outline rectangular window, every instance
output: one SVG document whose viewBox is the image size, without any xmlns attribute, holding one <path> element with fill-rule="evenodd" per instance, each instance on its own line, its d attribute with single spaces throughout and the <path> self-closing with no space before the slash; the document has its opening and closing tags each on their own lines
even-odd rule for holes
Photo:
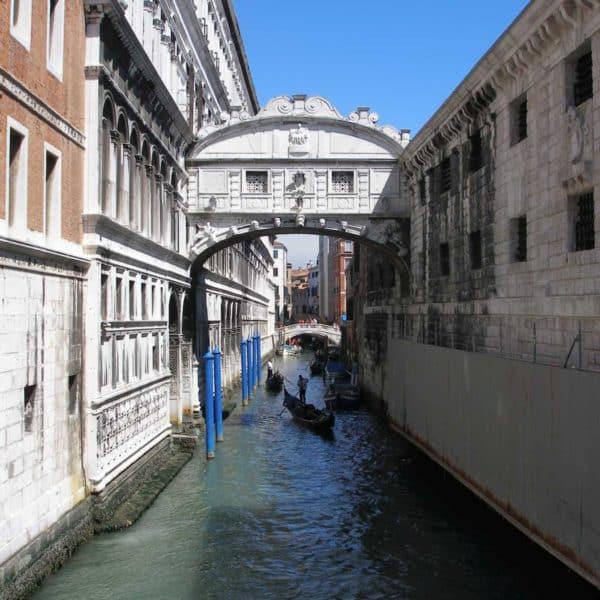
<svg viewBox="0 0 600 600">
<path fill-rule="evenodd" d="M 572 217 L 572 251 L 581 251 L 590 250 L 595 248 L 594 199 L 593 191 L 571 199 L 571 208 L 570 213 Z"/>
<path fill-rule="evenodd" d="M 450 158 L 448 157 L 441 162 L 440 167 L 440 193 L 448 192 L 451 188 L 451 169 Z"/>
<path fill-rule="evenodd" d="M 10 22 L 10 34 L 16 39 L 28 50 L 30 49 L 31 33 L 31 0 L 11 0 L 10 5 L 11 9 Z"/>
<path fill-rule="evenodd" d="M 512 101 L 509 107 L 509 122 L 510 144 L 512 146 L 517 144 L 528 136 L 528 105 L 526 96 L 522 94 L 522 96 Z"/>
<path fill-rule="evenodd" d="M 278 277 L 278 268 L 274 267 L 273 271 L 273 275 L 274 277 Z"/>
<path fill-rule="evenodd" d="M 59 238 L 61 234 L 61 182 L 60 159 L 58 154 L 47 150 L 45 154 L 45 192 L 44 215 L 44 231 L 47 237 Z"/>
<path fill-rule="evenodd" d="M 592 55 L 590 50 L 576 59 L 573 65 L 573 104 L 577 106 L 589 99 L 593 97 L 593 88 Z"/>
<path fill-rule="evenodd" d="M 10 227 L 16 228 L 25 229 L 27 221 L 27 140 L 25 130 L 19 130 L 9 126 L 8 144 L 9 148 L 8 157 L 7 190 L 7 195 L 6 216 Z"/>
<path fill-rule="evenodd" d="M 142 282 L 142 299 L 141 297 L 142 303 L 142 319 L 148 319 L 148 282 Z"/>
<path fill-rule="evenodd" d="M 425 177 L 421 177 L 419 181 L 419 198 L 421 205 L 425 205 L 426 201 L 426 182 Z"/>
<path fill-rule="evenodd" d="M 510 226 L 511 252 L 511 258 L 512 262 L 523 262 L 527 261 L 527 219 L 525 215 L 511 219 Z"/>
<path fill-rule="evenodd" d="M 160 370 L 159 357 L 159 345 L 157 336 L 152 336 L 152 366 L 153 370 L 158 372 Z"/>
<path fill-rule="evenodd" d="M 58 78 L 62 80 L 63 67 L 64 29 L 64 0 L 48 0 L 48 20 L 47 43 L 47 69 Z"/>
<path fill-rule="evenodd" d="M 116 301 L 115 320 L 123 320 L 123 281 L 122 277 L 116 277 Z"/>
<path fill-rule="evenodd" d="M 344 251 L 347 252 L 352 252 L 353 248 L 353 242 L 351 241 L 345 241 L 344 244 Z"/>
<path fill-rule="evenodd" d="M 77 414 L 78 410 L 79 400 L 79 374 L 75 374 L 68 377 L 68 386 L 69 402 L 68 407 L 69 415 L 73 415 Z"/>
<path fill-rule="evenodd" d="M 450 276 L 450 267 L 449 244 L 446 242 L 440 244 L 440 274 L 443 276 Z"/>
<path fill-rule="evenodd" d="M 136 304 L 135 285 L 135 281 L 131 280 L 129 282 L 129 319 L 134 320 L 136 316 Z"/>
<path fill-rule="evenodd" d="M 469 167 L 469 171 L 472 173 L 478 171 L 483 165 L 483 158 L 482 145 L 481 134 L 479 130 L 469 137 L 470 145 Z"/>
<path fill-rule="evenodd" d="M 471 269 L 476 270 L 481 269 L 482 265 L 482 258 L 481 235 L 481 231 L 475 231 L 470 233 L 469 240 L 470 251 Z"/>
<path fill-rule="evenodd" d="M 264 171 L 246 171 L 246 191 L 249 193 L 268 193 L 268 172 Z"/>
<path fill-rule="evenodd" d="M 24 387 L 24 403 L 23 407 L 24 413 L 24 431 L 28 433 L 33 432 L 33 428 L 36 396 L 36 385 L 32 385 Z"/>
<path fill-rule="evenodd" d="M 108 280 L 109 278 L 107 273 L 101 273 L 101 300 L 100 298 L 101 305 L 101 316 L 102 320 L 108 320 Z"/>
<path fill-rule="evenodd" d="M 335 193 L 354 193 L 354 173 L 351 171 L 333 171 L 331 174 L 331 191 Z"/>
<path fill-rule="evenodd" d="M 279 258 L 278 257 L 278 250 L 274 250 L 273 253 L 274 260 L 275 259 Z"/>
</svg>

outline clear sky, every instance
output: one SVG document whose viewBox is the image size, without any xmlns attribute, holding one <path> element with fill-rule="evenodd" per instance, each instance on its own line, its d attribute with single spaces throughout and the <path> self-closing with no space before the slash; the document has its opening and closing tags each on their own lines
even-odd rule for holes
<svg viewBox="0 0 600 600">
<path fill-rule="evenodd" d="M 303 0 L 299 2 L 276 0 L 233 0 L 260 104 L 264 104 L 273 96 L 299 94 L 326 96 L 345 116 L 358 106 L 368 106 L 380 115 L 380 123 L 418 131 L 525 6 L 527 0 L 370 0 Z M 301 265 L 316 259 L 317 237 L 287 236 L 284 242 L 290 250 L 291 262 Z"/>
</svg>

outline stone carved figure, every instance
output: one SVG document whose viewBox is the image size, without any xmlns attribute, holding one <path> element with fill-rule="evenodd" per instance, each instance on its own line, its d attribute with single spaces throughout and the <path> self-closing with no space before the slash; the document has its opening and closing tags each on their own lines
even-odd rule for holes
<svg viewBox="0 0 600 600">
<path fill-rule="evenodd" d="M 288 140 L 289 144 L 289 153 L 304 153 L 308 152 L 308 130 L 302 124 L 298 124 L 297 128 L 293 129 L 289 132 Z"/>
<path fill-rule="evenodd" d="M 571 106 L 567 112 L 567 123 L 569 135 L 569 156 L 572 164 L 576 164 L 581 161 L 583 153 L 584 144 L 585 128 L 582 118 L 575 107 Z"/>
<path fill-rule="evenodd" d="M 300 210 L 303 206 L 303 199 L 306 192 L 305 186 L 306 178 L 304 173 L 297 171 L 293 176 L 293 188 L 292 193 L 296 200 L 296 205 Z"/>
</svg>

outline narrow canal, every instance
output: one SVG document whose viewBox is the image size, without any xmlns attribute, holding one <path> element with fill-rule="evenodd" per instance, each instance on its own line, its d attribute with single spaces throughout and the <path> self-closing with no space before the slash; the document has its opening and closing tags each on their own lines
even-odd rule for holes
<svg viewBox="0 0 600 600">
<path fill-rule="evenodd" d="M 287 413 L 281 414 L 282 395 L 273 396 L 259 388 L 249 407 L 236 410 L 225 424 L 225 442 L 217 446 L 217 458 L 208 464 L 201 453 L 195 457 L 134 526 L 123 532 L 97 536 L 83 548 L 33 596 L 38 600 L 61 599 L 199 599 L 208 598 L 281 599 L 304 598 L 508 599 L 527 598 L 595 598 L 595 591 L 523 537 L 377 419 L 366 412 L 338 414 L 333 439 L 325 439 L 294 424 Z M 308 357 L 282 359 L 277 366 L 294 382 L 299 372 L 307 375 Z M 320 378 L 311 378 L 306 397 L 319 406 L 324 386 Z"/>
</svg>

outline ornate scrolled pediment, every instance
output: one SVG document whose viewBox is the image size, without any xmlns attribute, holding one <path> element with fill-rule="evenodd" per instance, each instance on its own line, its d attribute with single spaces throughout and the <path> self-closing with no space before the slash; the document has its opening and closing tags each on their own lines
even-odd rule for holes
<svg viewBox="0 0 600 600">
<path fill-rule="evenodd" d="M 284 115 L 285 116 L 314 116 L 339 119 L 344 119 L 338 111 L 327 99 L 319 96 L 314 96 L 308 97 L 303 95 L 291 96 L 279 96 L 272 99 L 262 108 L 258 114 L 259 117 Z"/>
</svg>

